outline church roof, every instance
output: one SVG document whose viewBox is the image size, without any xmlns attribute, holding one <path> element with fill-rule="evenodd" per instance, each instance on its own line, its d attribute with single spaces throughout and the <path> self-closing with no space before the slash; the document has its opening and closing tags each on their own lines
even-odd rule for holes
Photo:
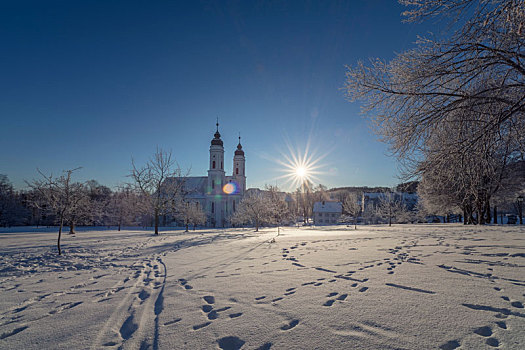
<svg viewBox="0 0 525 350">
<path fill-rule="evenodd" d="M 219 125 L 218 120 L 216 124 L 217 128 L 216 133 L 214 135 L 214 139 L 212 139 L 211 144 L 212 145 L 216 145 L 223 146 L 223 142 L 220 137 L 221 137 L 218 128 Z"/>
<path fill-rule="evenodd" d="M 240 141 L 241 137 L 239 135 L 239 142 L 237 146 L 237 150 L 235 151 L 235 155 L 240 155 L 244 156 L 244 151 L 242 150 L 242 146 Z"/>
</svg>

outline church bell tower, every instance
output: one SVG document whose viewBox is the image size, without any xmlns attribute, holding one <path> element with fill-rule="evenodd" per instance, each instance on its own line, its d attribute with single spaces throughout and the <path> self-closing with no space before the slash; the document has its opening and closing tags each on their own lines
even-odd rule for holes
<svg viewBox="0 0 525 350">
<path fill-rule="evenodd" d="M 219 124 L 217 120 L 217 129 L 211 142 L 210 151 L 210 160 L 208 173 L 207 194 L 211 196 L 211 199 L 208 204 L 208 213 L 210 213 L 210 224 L 215 227 L 223 225 L 224 216 L 222 202 L 222 189 L 225 177 L 224 166 L 224 148 L 218 128 Z"/>
<path fill-rule="evenodd" d="M 234 154 L 233 163 L 233 177 L 238 186 L 238 194 L 243 195 L 246 189 L 245 161 L 245 157 L 244 152 L 242 148 L 240 134 L 239 137 L 239 142 L 237 146 L 237 149 Z"/>
</svg>

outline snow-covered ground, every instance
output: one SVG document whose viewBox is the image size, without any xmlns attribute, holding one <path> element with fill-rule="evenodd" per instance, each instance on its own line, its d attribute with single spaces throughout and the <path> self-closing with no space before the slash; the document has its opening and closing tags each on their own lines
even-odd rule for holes
<svg viewBox="0 0 525 350">
<path fill-rule="evenodd" d="M 438 225 L 360 226 L 357 231 L 344 227 L 308 228 L 287 228 L 271 243 L 277 229 L 264 229 L 260 233 L 240 229 L 206 230 L 193 232 L 169 231 L 157 236 L 145 231 L 83 231 L 74 236 L 63 235 L 63 257 L 56 256 L 56 233 L 48 230 L 0 233 L 0 349 L 320 349 L 481 349 L 486 348 L 525 349 L 525 229 L 519 227 Z"/>
</svg>

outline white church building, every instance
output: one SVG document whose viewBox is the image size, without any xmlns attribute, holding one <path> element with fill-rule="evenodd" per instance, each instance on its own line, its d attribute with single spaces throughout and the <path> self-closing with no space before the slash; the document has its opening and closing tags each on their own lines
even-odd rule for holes
<svg viewBox="0 0 525 350">
<path fill-rule="evenodd" d="M 245 159 L 245 155 L 241 143 L 241 139 L 239 135 L 239 142 L 233 156 L 233 170 L 231 176 L 227 176 L 224 167 L 225 160 L 223 142 L 218 129 L 219 125 L 217 121 L 217 130 L 211 142 L 209 153 L 209 168 L 207 176 L 197 177 L 188 177 L 185 181 L 185 188 L 187 195 L 187 200 L 201 206 L 207 218 L 207 226 L 212 227 L 224 227 L 230 225 L 230 216 L 234 213 L 246 190 Z"/>
</svg>

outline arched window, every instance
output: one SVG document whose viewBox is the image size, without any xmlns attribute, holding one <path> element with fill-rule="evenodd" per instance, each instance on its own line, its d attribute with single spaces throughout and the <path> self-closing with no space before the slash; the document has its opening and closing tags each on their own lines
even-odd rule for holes
<svg viewBox="0 0 525 350">
<path fill-rule="evenodd" d="M 223 168 L 223 162 L 221 160 L 221 171 Z"/>
<path fill-rule="evenodd" d="M 212 168 L 215 169 L 215 164 L 216 164 L 214 160 L 212 163 Z"/>
<path fill-rule="evenodd" d="M 239 169 L 237 167 L 236 169 L 236 175 L 240 174 L 239 173 Z"/>
<path fill-rule="evenodd" d="M 212 202 L 211 212 L 214 213 L 215 209 L 214 202 Z"/>
</svg>

